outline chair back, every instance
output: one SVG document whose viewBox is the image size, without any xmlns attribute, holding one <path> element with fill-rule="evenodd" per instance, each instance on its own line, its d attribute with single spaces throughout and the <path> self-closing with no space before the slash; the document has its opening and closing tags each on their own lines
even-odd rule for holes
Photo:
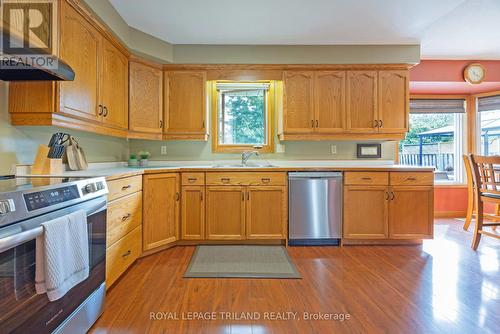
<svg viewBox="0 0 500 334">
<path fill-rule="evenodd" d="M 472 167 L 472 171 L 473 181 L 476 186 L 478 191 L 480 195 L 484 193 L 492 194 L 500 196 L 500 156 L 481 156 L 473 154 L 469 156 Z"/>
<path fill-rule="evenodd" d="M 463 155 L 463 160 L 465 168 L 467 184 L 469 190 L 473 189 L 474 185 L 473 177 L 473 173 L 471 160 L 470 160 L 468 155 Z"/>
</svg>

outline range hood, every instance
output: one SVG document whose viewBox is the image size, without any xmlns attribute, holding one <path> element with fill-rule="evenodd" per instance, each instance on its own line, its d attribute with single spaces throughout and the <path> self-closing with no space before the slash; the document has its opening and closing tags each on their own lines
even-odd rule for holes
<svg viewBox="0 0 500 334">
<path fill-rule="evenodd" d="M 0 56 L 0 80 L 7 81 L 73 81 L 75 77 L 75 73 L 69 65 L 61 59 L 53 55 L 43 53 L 36 49 L 27 48 L 20 47 L 14 52 L 10 52 L 4 47 Z M 0 28 L 1 32 L 0 38 L 2 38 L 1 45 L 25 45 L 23 37 L 10 33 L 4 29 Z"/>
</svg>

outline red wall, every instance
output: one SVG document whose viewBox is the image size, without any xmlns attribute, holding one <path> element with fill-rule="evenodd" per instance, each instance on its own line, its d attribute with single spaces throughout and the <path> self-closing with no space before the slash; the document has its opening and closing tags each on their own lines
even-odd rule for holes
<svg viewBox="0 0 500 334">
<path fill-rule="evenodd" d="M 436 187 L 434 193 L 434 208 L 435 212 L 466 212 L 467 208 L 467 188 L 456 188 L 458 187 L 448 188 Z"/>
</svg>

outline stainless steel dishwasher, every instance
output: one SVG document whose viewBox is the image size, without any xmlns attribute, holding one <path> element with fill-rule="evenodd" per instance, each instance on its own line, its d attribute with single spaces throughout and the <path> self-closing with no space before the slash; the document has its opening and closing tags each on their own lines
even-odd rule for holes
<svg viewBox="0 0 500 334">
<path fill-rule="evenodd" d="M 292 172 L 288 174 L 289 186 L 289 245 L 339 245 L 341 236 L 342 216 L 342 172 Z"/>
</svg>

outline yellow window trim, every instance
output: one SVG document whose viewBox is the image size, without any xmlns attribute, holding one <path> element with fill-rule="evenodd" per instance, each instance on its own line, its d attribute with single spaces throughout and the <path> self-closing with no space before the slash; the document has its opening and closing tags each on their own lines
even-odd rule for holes
<svg viewBox="0 0 500 334">
<path fill-rule="evenodd" d="M 254 145 L 221 145 L 218 141 L 219 134 L 218 129 L 218 115 L 219 95 L 217 89 L 217 83 L 230 83 L 239 84 L 262 83 L 270 83 L 269 89 L 266 95 L 266 132 L 267 144 L 262 146 L 258 151 L 262 153 L 274 153 L 274 125 L 275 103 L 275 82 L 267 80 L 253 81 L 230 81 L 220 80 L 218 81 L 212 81 L 210 89 L 211 89 L 211 99 L 212 131 L 212 152 L 219 153 L 241 153 L 241 152 L 254 149 Z"/>
</svg>

